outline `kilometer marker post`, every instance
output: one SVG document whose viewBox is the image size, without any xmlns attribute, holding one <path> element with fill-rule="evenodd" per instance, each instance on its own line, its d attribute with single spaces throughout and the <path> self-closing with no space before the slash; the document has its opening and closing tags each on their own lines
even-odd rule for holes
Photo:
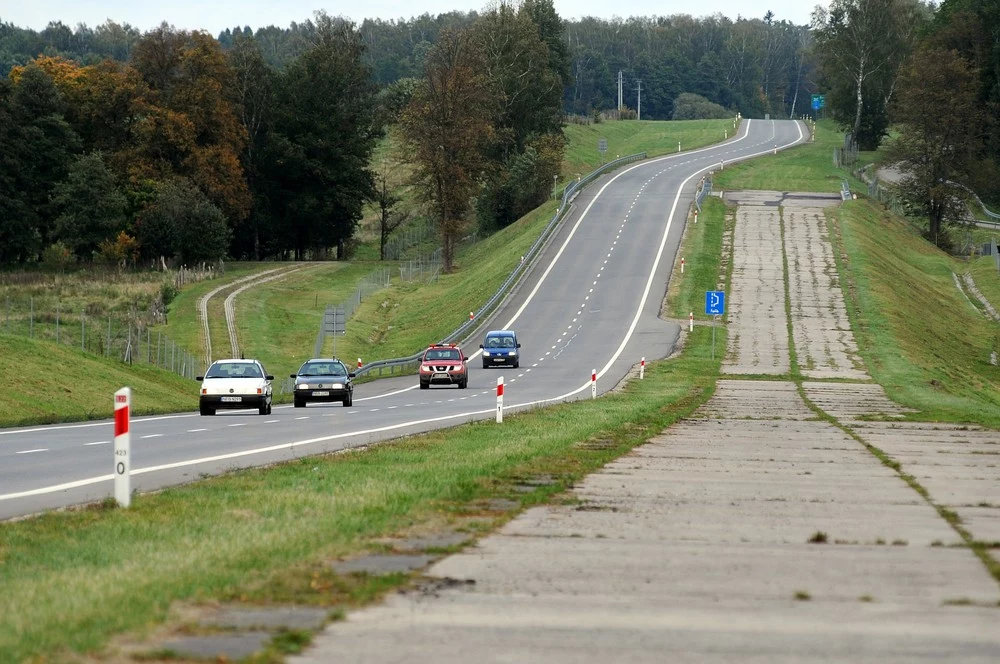
<svg viewBox="0 0 1000 664">
<path fill-rule="evenodd" d="M 114 490 L 115 498 L 119 505 L 126 508 L 130 506 L 130 416 L 131 390 L 127 386 L 114 393 Z"/>
<path fill-rule="evenodd" d="M 503 405 L 504 385 L 503 378 L 501 375 L 497 380 L 497 387 L 496 389 L 497 399 L 496 423 L 502 423 L 503 419 Z"/>
</svg>

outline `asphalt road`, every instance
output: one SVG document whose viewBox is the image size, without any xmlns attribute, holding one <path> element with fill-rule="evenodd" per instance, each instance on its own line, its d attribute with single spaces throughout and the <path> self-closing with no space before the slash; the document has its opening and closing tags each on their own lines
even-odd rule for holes
<svg viewBox="0 0 1000 664">
<path fill-rule="evenodd" d="M 132 419 L 132 489 L 147 491 L 230 470 L 345 449 L 473 420 L 495 418 L 497 376 L 505 377 L 505 412 L 540 404 L 591 397 L 590 370 L 597 369 L 599 394 L 613 388 L 643 356 L 650 360 L 668 356 L 678 335 L 678 326 L 657 316 L 697 183 L 702 174 L 738 160 L 770 154 L 808 139 L 804 126 L 796 121 L 745 121 L 738 136 L 718 146 L 642 161 L 604 177 L 583 191 L 523 283 L 485 327 L 517 329 L 522 344 L 520 369 L 482 369 L 477 340 L 466 352 L 471 355 L 469 388 L 446 387 L 418 390 L 416 377 L 394 378 L 356 386 L 353 408 L 318 403 L 305 409 L 277 406 L 270 417 L 251 411 L 222 411 L 213 418 L 190 413 Z M 0 519 L 101 499 L 113 495 L 112 420 L 0 431 Z M 276 376 L 289 368 L 267 367 Z M 133 394 L 133 403 L 142 403 L 142 394 Z"/>
</svg>

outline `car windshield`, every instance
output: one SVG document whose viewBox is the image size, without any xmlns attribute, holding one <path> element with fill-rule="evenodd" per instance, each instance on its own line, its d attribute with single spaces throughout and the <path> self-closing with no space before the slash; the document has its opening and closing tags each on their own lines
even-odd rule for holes
<svg viewBox="0 0 1000 664">
<path fill-rule="evenodd" d="M 502 336 L 498 335 L 487 338 L 485 346 L 487 348 L 506 348 L 510 349 L 516 346 L 513 336 L 507 335 Z"/>
<path fill-rule="evenodd" d="M 262 378 L 263 375 L 259 367 L 255 363 L 243 362 L 223 362 L 213 364 L 205 375 L 205 379 L 212 378 Z"/>
<path fill-rule="evenodd" d="M 311 362 L 305 364 L 297 374 L 301 376 L 346 376 L 347 372 L 343 364 L 339 362 Z"/>
<path fill-rule="evenodd" d="M 456 349 L 447 348 L 449 349 L 436 349 L 428 350 L 425 355 L 426 360 L 460 360 L 460 352 Z"/>
</svg>

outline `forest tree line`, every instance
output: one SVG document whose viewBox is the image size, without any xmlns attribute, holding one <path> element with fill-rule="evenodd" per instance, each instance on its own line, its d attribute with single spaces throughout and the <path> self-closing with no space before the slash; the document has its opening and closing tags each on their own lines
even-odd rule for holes
<svg viewBox="0 0 1000 664">
<path fill-rule="evenodd" d="M 882 145 L 892 124 L 902 129 L 891 156 L 926 170 L 907 192 L 938 225 L 958 216 L 943 180 L 961 180 L 994 201 L 999 198 L 1000 10 L 992 0 L 947 0 L 939 7 L 917 0 L 833 0 L 828 9 L 817 8 L 810 26 L 796 26 L 768 12 L 760 19 L 686 16 L 561 20 L 549 0 L 496 4 L 481 12 L 459 12 L 391 21 L 367 20 L 359 25 L 323 14 L 285 28 L 229 28 L 216 37 L 163 26 L 145 33 L 110 21 L 94 28 L 53 23 L 39 33 L 0 22 L 0 263 L 99 259 L 119 262 L 165 258 L 188 263 L 217 258 L 308 257 L 348 249 L 365 204 L 375 202 L 387 220 L 395 201 L 385 174 L 370 162 L 374 145 L 390 124 L 400 127 L 423 199 L 437 222 L 448 262 L 456 233 L 471 219 L 487 232 L 504 227 L 544 199 L 562 158 L 564 113 L 593 117 L 611 109 L 633 118 L 640 81 L 643 119 L 686 117 L 686 109 L 723 109 L 750 117 L 795 117 L 809 113 L 812 93 L 825 93 L 828 113 L 866 150 Z M 624 79 L 623 109 L 616 109 L 618 71 Z"/>
</svg>

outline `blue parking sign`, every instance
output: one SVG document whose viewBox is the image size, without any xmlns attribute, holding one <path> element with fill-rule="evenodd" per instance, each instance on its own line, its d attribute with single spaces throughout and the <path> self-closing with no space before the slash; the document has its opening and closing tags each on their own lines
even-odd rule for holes
<svg viewBox="0 0 1000 664">
<path fill-rule="evenodd" d="M 706 315 L 721 315 L 725 313 L 725 295 L 724 291 L 706 291 L 705 311 Z"/>
</svg>

